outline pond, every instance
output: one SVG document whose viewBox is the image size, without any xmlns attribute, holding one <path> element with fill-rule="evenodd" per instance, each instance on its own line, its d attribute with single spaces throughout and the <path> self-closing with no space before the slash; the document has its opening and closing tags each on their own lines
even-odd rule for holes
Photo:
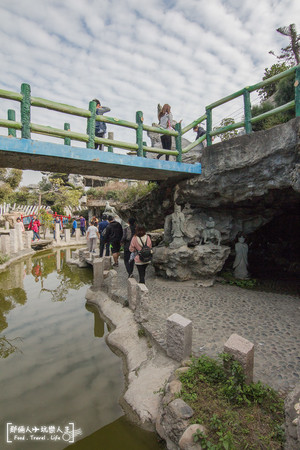
<svg viewBox="0 0 300 450">
<path fill-rule="evenodd" d="M 91 449 L 154 450 L 162 448 L 155 434 L 140 429 L 127 420 L 118 402 L 124 388 L 122 360 L 111 351 L 104 341 L 109 328 L 102 320 L 97 309 L 86 305 L 85 296 L 87 289 L 92 283 L 92 270 L 66 264 L 65 250 L 44 252 L 12 265 L 9 269 L 0 274 L 0 353 L 0 401 L 1 407 L 0 430 L 0 449 L 8 448 L 41 450 L 70 448 L 75 449 Z"/>
</svg>

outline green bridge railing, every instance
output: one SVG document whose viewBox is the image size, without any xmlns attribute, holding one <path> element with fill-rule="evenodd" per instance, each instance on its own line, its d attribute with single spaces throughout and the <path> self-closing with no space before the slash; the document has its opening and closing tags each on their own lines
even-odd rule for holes
<svg viewBox="0 0 300 450">
<path fill-rule="evenodd" d="M 64 139 L 64 145 L 70 145 L 72 140 L 85 142 L 87 148 L 94 148 L 95 143 L 105 145 L 111 153 L 114 147 L 125 149 L 135 152 L 138 157 L 146 157 L 148 152 L 175 156 L 178 162 L 182 162 L 182 154 L 186 153 L 206 139 L 208 146 L 212 144 L 212 137 L 236 129 L 243 127 L 248 135 L 252 132 L 252 124 L 275 114 L 294 108 L 296 116 L 300 116 L 300 64 L 270 78 L 253 85 L 244 88 L 207 106 L 203 115 L 182 129 L 181 123 L 177 123 L 174 131 L 144 124 L 142 111 L 136 111 L 136 122 L 132 122 L 102 115 L 96 115 L 96 102 L 90 102 L 88 110 L 36 97 L 31 97 L 31 89 L 29 84 L 22 84 L 20 93 L 0 89 L 0 98 L 7 99 L 20 102 L 21 122 L 15 120 L 15 110 L 8 110 L 7 119 L 0 119 L 0 127 L 8 128 L 8 135 L 16 138 L 16 130 L 21 130 L 21 138 L 30 139 L 32 133 L 45 135 Z M 269 84 L 291 75 L 295 72 L 295 99 L 279 107 L 252 118 L 251 113 L 250 93 L 259 89 Z M 87 119 L 87 130 L 86 134 L 71 131 L 69 122 L 64 124 L 64 129 L 59 129 L 43 125 L 31 123 L 31 107 L 38 107 L 82 117 Z M 212 113 L 213 109 L 243 95 L 244 105 L 244 120 L 212 131 Z M 134 129 L 136 133 L 136 143 L 124 142 L 112 139 L 100 138 L 95 136 L 95 124 L 97 120 L 113 125 Z M 147 146 L 143 139 L 143 131 L 175 136 L 176 150 L 167 150 L 160 148 Z M 206 134 L 182 149 L 182 136 L 187 132 L 206 120 Z"/>
</svg>

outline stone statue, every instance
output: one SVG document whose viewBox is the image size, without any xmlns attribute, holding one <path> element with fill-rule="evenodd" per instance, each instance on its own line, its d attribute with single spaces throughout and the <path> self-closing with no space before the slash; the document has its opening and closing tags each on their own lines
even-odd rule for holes
<svg viewBox="0 0 300 450">
<path fill-rule="evenodd" d="M 247 269 L 248 267 L 248 246 L 245 242 L 245 238 L 241 235 L 238 239 L 238 241 L 235 245 L 235 249 L 236 255 L 233 265 L 235 278 L 241 279 L 245 279 L 249 278 L 249 274 Z"/>
<path fill-rule="evenodd" d="M 102 213 L 108 216 L 112 216 L 115 220 L 121 224 L 123 228 L 129 225 L 119 216 L 119 215 L 114 207 L 110 205 L 109 201 L 106 201 L 105 211 Z"/>
<path fill-rule="evenodd" d="M 208 217 L 210 218 L 205 222 L 205 227 L 202 232 L 203 244 L 212 243 L 217 240 L 217 245 L 220 246 L 221 239 L 221 235 L 219 231 L 215 228 L 215 222 L 212 217 Z"/>
<path fill-rule="evenodd" d="M 186 244 L 183 238 L 184 234 L 184 229 L 185 219 L 184 215 L 181 211 L 181 206 L 176 204 L 174 206 L 174 212 L 166 217 L 165 221 L 164 232 L 164 239 L 166 243 L 170 243 L 170 248 L 178 248 L 182 246 L 187 245 Z"/>
<path fill-rule="evenodd" d="M 117 212 L 115 208 L 116 207 L 111 206 L 109 202 L 110 201 L 106 201 L 106 205 L 105 207 L 104 214 L 106 214 L 108 216 L 113 216 L 114 218 L 119 217 Z"/>
</svg>

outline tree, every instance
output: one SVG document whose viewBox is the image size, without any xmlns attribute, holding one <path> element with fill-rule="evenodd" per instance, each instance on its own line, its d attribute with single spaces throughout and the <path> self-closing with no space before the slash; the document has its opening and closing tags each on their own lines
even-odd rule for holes
<svg viewBox="0 0 300 450">
<path fill-rule="evenodd" d="M 277 57 L 278 60 L 284 60 L 285 63 L 291 67 L 300 63 L 300 37 L 297 33 L 295 24 L 290 24 L 289 26 L 279 27 L 276 31 L 282 35 L 289 37 L 290 41 L 289 45 L 281 49 L 281 54 L 278 56 L 275 55 L 274 51 L 270 51 L 269 53 Z"/>
<path fill-rule="evenodd" d="M 83 188 L 77 188 L 70 184 L 64 174 L 56 174 L 57 173 L 50 175 L 49 179 L 44 179 L 39 183 L 39 187 L 43 195 L 43 201 L 52 208 L 53 211 L 59 214 L 64 214 L 64 209 L 66 206 L 70 206 L 75 209 L 79 204 L 79 200 L 83 194 Z M 62 175 L 62 177 L 58 176 Z"/>
<path fill-rule="evenodd" d="M 283 72 L 289 68 L 287 64 L 285 62 L 281 63 L 278 63 L 274 64 L 269 68 L 265 68 L 265 72 L 263 78 L 261 79 L 265 80 L 274 76 L 282 72 Z M 263 98 L 261 99 L 264 101 L 268 99 L 276 92 L 277 88 L 279 82 L 275 82 L 269 84 L 258 90 L 258 92 L 259 96 Z"/>
<path fill-rule="evenodd" d="M 236 129 L 228 131 L 227 131 L 219 135 L 222 142 L 223 141 L 228 140 L 238 135 L 238 130 Z M 214 130 L 216 130 L 220 128 L 226 127 L 230 125 L 235 123 L 234 119 L 232 118 L 225 118 L 221 121 L 220 126 L 216 127 L 214 127 Z"/>
<path fill-rule="evenodd" d="M 8 184 L 13 190 L 17 188 L 19 185 L 21 181 L 22 177 L 22 170 L 16 169 L 9 169 L 1 168 L 0 171 L 0 181 L 2 181 Z"/>
</svg>

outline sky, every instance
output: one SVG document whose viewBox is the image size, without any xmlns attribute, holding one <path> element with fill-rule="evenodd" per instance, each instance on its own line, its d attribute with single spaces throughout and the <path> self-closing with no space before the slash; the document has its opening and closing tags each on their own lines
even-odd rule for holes
<svg viewBox="0 0 300 450">
<path fill-rule="evenodd" d="M 261 81 L 265 68 L 277 62 L 276 58 L 268 53 L 273 49 L 277 55 L 289 43 L 288 39 L 276 32 L 276 28 L 295 23 L 299 33 L 300 25 L 300 0 L 294 0 L 171 0 L 0 0 L 0 33 L 1 89 L 19 92 L 21 83 L 30 83 L 32 96 L 39 97 L 87 109 L 90 99 L 99 98 L 102 104 L 111 108 L 109 116 L 135 122 L 135 111 L 143 111 L 145 124 L 157 123 L 157 104 L 170 103 L 175 120 L 182 120 L 183 127 L 205 113 L 205 106 L 246 86 Z M 82 132 L 86 131 L 86 120 L 43 109 L 32 108 L 31 122 L 63 128 L 64 122 L 70 122 L 72 130 Z M 233 117 L 236 121 L 243 116 L 241 100 L 213 111 L 213 125 L 217 126 L 224 117 Z M 108 131 L 113 131 L 115 139 L 135 142 L 135 132 L 108 125 Z M 7 119 L 7 108 L 15 109 L 19 121 L 19 103 L 0 99 L 0 116 Z M 39 172 L 25 171 L 22 184 L 29 184 L 41 180 Z M 250 98 L 253 105 L 260 101 L 255 92 Z M 193 141 L 195 137 L 191 130 L 186 137 Z M 1 127 L 0 133 L 6 136 L 7 130 Z M 46 139 L 34 134 L 33 139 Z M 150 144 L 145 132 L 145 140 Z"/>
</svg>

